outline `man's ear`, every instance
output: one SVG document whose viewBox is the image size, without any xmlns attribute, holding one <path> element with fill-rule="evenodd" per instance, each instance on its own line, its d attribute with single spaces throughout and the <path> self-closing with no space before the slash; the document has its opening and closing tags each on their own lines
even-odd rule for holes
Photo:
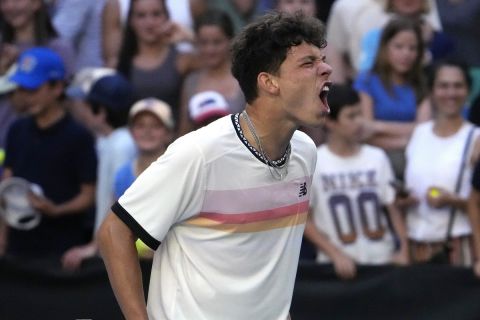
<svg viewBox="0 0 480 320">
<path fill-rule="evenodd" d="M 257 82 L 260 89 L 269 93 L 269 94 L 276 95 L 278 94 L 280 90 L 279 85 L 276 79 L 273 75 L 270 74 L 265 72 L 260 72 L 257 78 Z"/>
</svg>

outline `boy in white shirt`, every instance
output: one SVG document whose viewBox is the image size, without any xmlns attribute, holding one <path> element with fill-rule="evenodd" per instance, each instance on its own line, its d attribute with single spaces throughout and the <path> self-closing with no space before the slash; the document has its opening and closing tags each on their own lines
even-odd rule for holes
<svg viewBox="0 0 480 320">
<path fill-rule="evenodd" d="M 395 191 L 391 185 L 394 178 L 391 166 L 385 152 L 379 148 L 361 143 L 363 121 L 358 95 L 350 86 L 333 86 L 329 95 L 329 103 L 331 110 L 326 122 L 328 137 L 327 143 L 319 147 L 317 153 L 318 160 L 312 184 L 311 215 L 307 222 L 305 235 L 318 248 L 317 261 L 321 263 L 332 262 L 338 276 L 347 280 L 356 276 L 356 264 L 384 264 L 394 262 L 405 264 L 408 260 L 405 227 L 399 211 L 394 205 Z M 396 252 L 394 237 L 387 224 L 385 208 L 400 241 L 400 249 Z"/>
</svg>

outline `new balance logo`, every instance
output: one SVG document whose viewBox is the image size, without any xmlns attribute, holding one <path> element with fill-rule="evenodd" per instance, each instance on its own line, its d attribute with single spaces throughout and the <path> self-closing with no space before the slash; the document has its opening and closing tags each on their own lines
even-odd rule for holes
<svg viewBox="0 0 480 320">
<path fill-rule="evenodd" d="M 307 189 L 306 182 L 305 182 L 300 185 L 299 197 L 302 197 L 307 195 Z"/>
</svg>

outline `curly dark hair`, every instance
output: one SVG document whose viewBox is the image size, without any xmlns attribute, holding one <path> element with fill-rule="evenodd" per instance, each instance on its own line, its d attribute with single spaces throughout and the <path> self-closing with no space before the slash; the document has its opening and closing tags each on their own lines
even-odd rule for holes
<svg viewBox="0 0 480 320">
<path fill-rule="evenodd" d="M 235 39 L 232 48 L 232 73 L 237 80 L 245 96 L 246 101 L 250 103 L 258 97 L 257 84 L 257 77 L 260 72 L 267 72 L 273 74 L 277 74 L 281 65 L 285 59 L 288 51 L 292 47 L 297 46 L 304 42 L 320 48 L 326 47 L 327 43 L 325 39 L 325 28 L 322 22 L 315 18 L 306 17 L 300 13 L 293 14 L 274 12 L 270 12 L 251 24 L 245 27 Z"/>
</svg>

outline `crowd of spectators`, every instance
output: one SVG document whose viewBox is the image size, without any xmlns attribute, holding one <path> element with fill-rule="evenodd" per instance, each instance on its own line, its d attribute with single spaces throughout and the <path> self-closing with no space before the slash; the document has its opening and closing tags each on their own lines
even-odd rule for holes
<svg viewBox="0 0 480 320">
<path fill-rule="evenodd" d="M 241 27 L 270 9 L 316 16 L 327 25 L 327 60 L 333 69 L 332 81 L 354 98 L 342 104 L 356 104 L 360 113 L 358 134 L 348 136 L 340 126 L 341 117 L 329 119 L 325 128 L 302 128 L 319 146 L 318 168 L 342 156 L 329 146 L 332 140 L 348 146 L 348 159 L 363 143 L 373 146 L 371 158 L 361 158 L 366 165 L 379 164 L 371 172 L 381 171 L 385 176 L 380 187 L 389 191 L 373 201 L 373 208 L 321 207 L 324 215 L 334 215 L 331 230 L 316 230 L 326 218 L 316 218 L 307 224 L 307 234 L 314 244 L 318 262 L 334 261 L 342 277 L 352 276 L 352 264 L 390 263 L 396 249 L 410 254 L 396 260 L 401 264 L 426 262 L 440 249 L 448 230 L 452 207 L 454 220 L 451 234 L 455 243 L 451 263 L 475 267 L 480 276 L 478 257 L 480 242 L 478 219 L 478 176 L 473 185 L 473 199 L 468 203 L 475 166 L 480 150 L 476 127 L 480 122 L 480 59 L 478 37 L 480 18 L 480 2 L 475 0 L 227 0 L 0 0 L 0 160 L 2 181 L 17 176 L 39 186 L 43 194 L 28 194 L 30 205 L 42 215 L 41 224 L 30 230 L 17 230 L 4 221 L 0 223 L 0 254 L 24 257 L 52 255 L 59 258 L 65 268 L 77 268 L 83 260 L 96 254 L 94 234 L 111 205 L 149 164 L 163 154 L 171 141 L 219 117 L 244 110 L 245 98 L 230 70 L 230 42 Z M 390 259 L 363 259 L 369 255 L 354 250 L 374 250 L 376 240 L 386 234 L 392 242 Z M 364 227 L 356 230 L 373 242 L 349 247 L 354 240 L 345 236 L 359 218 Z M 358 174 L 362 169 L 348 164 L 334 169 L 340 184 Z M 382 212 L 385 204 L 391 218 L 368 218 L 368 211 Z M 383 230 L 381 234 L 369 234 L 369 219 L 376 219 L 374 227 Z M 352 188 L 368 188 L 368 183 L 352 182 Z M 325 187 L 323 178 L 318 178 L 319 195 Z M 318 211 L 319 202 L 311 200 L 312 213 Z M 460 167 L 463 174 L 459 189 L 456 185 Z M 473 139 L 466 145 L 471 127 Z"/>
</svg>

